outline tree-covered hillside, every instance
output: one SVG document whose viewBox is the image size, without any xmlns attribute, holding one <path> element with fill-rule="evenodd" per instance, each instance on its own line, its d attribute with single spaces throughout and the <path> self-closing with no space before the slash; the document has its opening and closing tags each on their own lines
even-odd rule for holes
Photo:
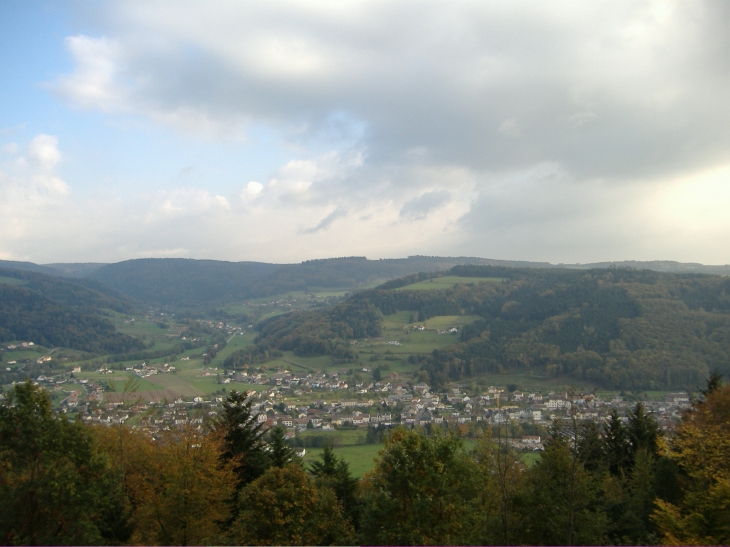
<svg viewBox="0 0 730 547">
<path fill-rule="evenodd" d="M 294 291 L 305 291 L 324 288 L 353 289 L 416 272 L 445 270 L 458 264 L 482 264 L 491 262 L 485 259 L 462 257 L 457 258 L 417 257 L 403 259 L 368 260 L 364 257 L 352 257 L 307 261 L 297 264 L 282 265 L 251 262 L 235 262 L 183 259 L 138 259 L 103 266 L 90 273 L 89 278 L 105 284 L 126 295 L 146 301 L 169 305 L 183 306 L 272 296 Z"/>
<path fill-rule="evenodd" d="M 4 342 L 17 340 L 28 341 L 47 347 L 59 346 L 94 353 L 123 353 L 141 349 L 145 346 L 141 341 L 115 331 L 114 325 L 107 319 L 70 306 L 58 304 L 35 292 L 19 286 L 2 283 L 0 287 L 0 341 Z"/>
<path fill-rule="evenodd" d="M 0 268 L 0 277 L 8 281 L 13 282 L 41 295 L 60 305 L 75 307 L 90 312 L 101 309 L 108 309 L 123 313 L 134 313 L 137 309 L 136 302 L 132 302 L 129 298 L 108 287 L 101 283 L 88 279 L 76 279 L 70 280 L 28 271 Z"/>
<path fill-rule="evenodd" d="M 331 353 L 333 348 L 346 346 L 342 341 L 361 336 L 334 327 L 348 318 L 348 311 L 375 308 L 385 315 L 409 309 L 417 322 L 439 315 L 478 315 L 482 319 L 463 329 L 460 343 L 435 351 L 422 365 L 435 386 L 485 373 L 512 370 L 532 371 L 539 374 L 589 380 L 609 388 L 668 388 L 700 385 L 713 368 L 730 373 L 730 280 L 726 277 L 666 274 L 643 270 L 611 269 L 581 271 L 553 269 L 547 270 L 482 266 L 455 266 L 446 274 L 469 278 L 489 278 L 497 282 L 460 284 L 441 290 L 409 290 L 407 285 L 428 278 L 429 274 L 413 275 L 358 294 L 345 303 L 326 311 L 285 316 L 268 321 L 257 343 L 271 348 L 290 349 L 302 355 Z M 379 332 L 381 316 L 371 313 L 365 331 Z"/>
</svg>

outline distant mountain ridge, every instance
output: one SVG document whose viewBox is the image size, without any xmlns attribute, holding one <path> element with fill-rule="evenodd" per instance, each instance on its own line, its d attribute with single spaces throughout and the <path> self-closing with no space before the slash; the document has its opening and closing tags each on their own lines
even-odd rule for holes
<svg viewBox="0 0 730 547">
<path fill-rule="evenodd" d="M 370 260 L 364 257 L 348 257 L 310 260 L 295 264 L 274 264 L 259 262 L 236 262 L 174 258 L 154 258 L 129 260 L 112 264 L 92 263 L 60 263 L 41 265 L 28 262 L 0 261 L 0 267 L 11 268 L 100 283 L 111 288 L 128 297 L 157 304 L 182 306 L 198 304 L 267 297 L 294 291 L 306 291 L 314 289 L 336 289 L 355 290 L 414 273 L 444 271 L 456 266 L 469 265 L 549 269 L 635 268 L 670 273 L 699 273 L 715 275 L 730 275 L 730 265 L 707 265 L 669 261 L 620 261 L 585 264 L 553 264 L 546 262 L 514 261 L 472 257 L 410 256 L 406 258 Z"/>
</svg>

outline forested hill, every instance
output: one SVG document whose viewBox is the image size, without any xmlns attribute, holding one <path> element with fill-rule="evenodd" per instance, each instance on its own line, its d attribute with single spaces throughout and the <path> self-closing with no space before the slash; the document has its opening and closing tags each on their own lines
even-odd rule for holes
<svg viewBox="0 0 730 547">
<path fill-rule="evenodd" d="M 476 264 L 489 263 L 487 259 L 471 258 L 411 257 L 404 259 L 367 260 L 363 257 L 342 258 L 306 261 L 301 263 L 280 265 L 254 262 L 233 262 L 185 259 L 140 259 L 105 265 L 93 271 L 88 277 L 105 284 L 125 294 L 142 300 L 171 305 L 183 305 L 236 300 L 271 296 L 293 291 L 304 291 L 323 288 L 344 289 L 353 289 L 401 276 L 412 272 L 445 270 L 457 264 Z"/>
<path fill-rule="evenodd" d="M 95 353 L 121 353 L 140 350 L 145 346 L 141 341 L 115 331 L 114 325 L 101 314 L 103 309 L 111 309 L 122 312 L 128 312 L 135 309 L 132 304 L 88 287 L 78 285 L 56 278 L 28 272 L 0 269 L 0 342 L 19 341 L 29 341 L 48 347 L 60 346 Z"/>
<path fill-rule="evenodd" d="M 673 273 L 704 273 L 718 275 L 730 275 L 730 265 L 716 266 L 668 261 L 637 262 L 633 261 L 580 264 L 555 265 L 545 262 L 510 261 L 470 257 L 441 257 L 411 256 L 407 258 L 371 260 L 362 257 L 349 257 L 306 261 L 298 264 L 272 264 L 256 262 L 235 262 L 171 258 L 167 259 L 155 258 L 130 260 L 112 264 L 86 263 L 59 263 L 40 265 L 27 262 L 0 261 L 0 268 L 10 268 L 69 278 L 95 280 L 115 289 L 125 295 L 150 303 L 180 306 L 218 303 L 280 295 L 288 292 L 322 289 L 359 289 L 413 273 L 443 271 L 457 265 L 479 265 L 522 268 L 555 269 L 590 269 L 612 267 L 628 267 Z"/>
<path fill-rule="evenodd" d="M 185 305 L 238 299 L 248 297 L 251 283 L 269 277 L 278 269 L 280 265 L 251 262 L 231 262 L 169 258 L 171 259 L 145 259 L 131 260 L 103 266 L 91 273 L 89 278 L 103 283 L 124 294 L 149 302 L 172 305 Z"/>
<path fill-rule="evenodd" d="M 342 342 L 363 332 L 378 333 L 382 316 L 405 310 L 412 311 L 416 321 L 439 315 L 478 315 L 482 319 L 463 329 L 460 343 L 433 352 L 422 364 L 434 385 L 485 373 L 512 370 L 532 371 L 538 374 L 585 379 L 608 388 L 670 388 L 702 385 L 712 368 L 730 374 L 730 278 L 713 276 L 666 274 L 643 270 L 617 269 L 587 270 L 511 268 L 480 266 L 458 266 L 443 274 L 464 277 L 466 282 L 438 290 L 410 290 L 408 285 L 440 274 L 413 275 L 358 294 L 345 303 L 325 311 L 296 314 L 270 320 L 263 324 L 258 346 L 293 350 L 302 354 L 341 352 L 350 345 Z M 483 284 L 473 278 L 484 278 Z"/>
<path fill-rule="evenodd" d="M 88 279 L 76 279 L 70 280 L 28 271 L 0 268 L 0 282 L 23 287 L 41 295 L 58 305 L 75 307 L 91 314 L 100 309 L 108 309 L 123 313 L 133 313 L 138 310 L 139 303 L 134 301 L 101 283 Z"/>
</svg>

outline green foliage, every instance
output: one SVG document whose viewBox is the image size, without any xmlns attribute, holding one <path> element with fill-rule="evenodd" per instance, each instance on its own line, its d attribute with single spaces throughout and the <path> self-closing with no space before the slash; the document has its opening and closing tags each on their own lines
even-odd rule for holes
<svg viewBox="0 0 730 547">
<path fill-rule="evenodd" d="M 175 259 L 137 259 L 102 266 L 91 273 L 89 277 L 122 293 L 144 301 L 175 305 L 192 305 L 248 299 L 321 288 L 351 289 L 367 285 L 381 280 L 394 278 L 420 271 L 444 270 L 456 264 L 465 263 L 483 263 L 484 259 L 470 258 L 415 257 L 404 259 L 368 260 L 363 257 L 349 257 L 321 260 L 311 260 L 296 264 L 281 265 L 250 262 L 233 262 L 205 260 Z"/>
<path fill-rule="evenodd" d="M 431 544 L 458 545 L 479 543 L 478 524 L 480 517 L 477 506 L 481 489 L 476 463 L 464 450 L 461 441 L 453 435 L 427 436 L 420 432 L 398 429 L 393 432 L 381 453 L 374 470 L 364 481 L 364 505 L 360 531 L 362 543 L 373 545 L 427 545 Z"/>
<path fill-rule="evenodd" d="M 137 306 L 126 297 L 107 287 L 102 284 L 86 279 L 74 279 L 73 282 L 55 277 L 32 272 L 8 269 L 0 269 L 1 276 L 17 280 L 26 288 L 62 306 L 68 306 L 90 312 L 101 309 L 109 309 L 122 313 L 130 314 L 137 311 Z"/>
<path fill-rule="evenodd" d="M 301 464 L 300 460 L 293 449 L 289 444 L 286 438 L 286 430 L 281 426 L 274 426 L 269 431 L 267 435 L 268 451 L 268 455 L 272 466 L 280 468 L 290 464 Z"/>
<path fill-rule="evenodd" d="M 704 398 L 696 403 L 679 428 L 669 447 L 668 457 L 681 471 L 681 495 L 672 500 L 666 498 L 657 500 L 653 518 L 665 543 L 676 545 L 730 545 L 730 439 L 730 384 L 723 383 L 715 376 L 708 383 Z"/>
<path fill-rule="evenodd" d="M 271 461 L 266 451 L 266 446 L 261 423 L 257 423 L 256 418 L 251 411 L 251 401 L 246 399 L 246 395 L 233 390 L 227 397 L 223 405 L 223 413 L 216 423 L 215 428 L 222 438 L 223 448 L 221 460 L 226 463 L 232 463 L 234 472 L 237 477 L 239 489 L 250 483 L 262 475 L 271 466 Z"/>
<path fill-rule="evenodd" d="M 622 270 L 567 271 L 563 270 L 517 270 L 470 267 L 466 273 L 500 274 L 510 280 L 499 285 L 478 285 L 472 288 L 460 287 L 444 291 L 439 301 L 452 302 L 466 313 L 476 313 L 484 319 L 463 327 L 461 344 L 437 350 L 422 368 L 429 373 L 430 380 L 435 386 L 486 373 L 501 372 L 505 369 L 544 370 L 547 375 L 587 380 L 609 388 L 656 389 L 697 385 L 705 379 L 711 367 L 730 373 L 730 316 L 727 312 L 727 295 L 730 291 L 730 281 L 719 277 L 661 274 L 654 272 Z M 426 309 L 415 294 L 413 305 Z M 707 308 L 693 308 L 701 301 Z M 464 266 L 451 271 L 465 271 Z"/>
<path fill-rule="evenodd" d="M 601 509 L 598 502 L 601 498 L 600 477 L 590 473 L 583 466 L 576 451 L 571 449 L 569 442 L 561 437 L 554 437 L 552 442 L 548 443 L 540 459 L 527 473 L 527 488 L 522 501 L 524 530 L 522 532 L 522 541 L 532 544 L 561 545 L 596 545 L 605 544 L 607 524 L 607 516 Z"/>
<path fill-rule="evenodd" d="M 238 501 L 238 516 L 226 536 L 227 544 L 250 545 L 346 545 L 352 543 L 353 529 L 342 515 L 337 499 L 330 488 L 318 489 L 299 465 L 289 465 L 282 468 L 273 467 L 240 493 Z"/>
<path fill-rule="evenodd" d="M 330 444 L 325 444 L 324 449 L 320 457 L 321 461 L 310 462 L 310 472 L 315 478 L 315 483 L 319 489 L 329 488 L 333 491 L 342 508 L 343 514 L 357 529 L 359 525 L 361 505 L 357 497 L 359 481 L 351 476 L 349 465 L 343 458 L 338 458 Z"/>
<path fill-rule="evenodd" d="M 395 429 L 380 452 L 374 468 L 361 482 L 351 476 L 348 464 L 328 445 L 309 467 L 310 479 L 300 463 L 289 463 L 293 457 L 282 428 L 271 428 L 265 440 L 244 396 L 232 392 L 212 433 L 188 427 L 162 433 L 155 441 L 140 430 L 123 426 L 94 428 L 53 415 L 48 394 L 29 383 L 18 385 L 0 401 L 0 540 L 5 544 L 348 544 L 356 541 L 369 544 L 634 544 L 727 544 L 730 537 L 730 472 L 727 456 L 730 451 L 730 386 L 714 377 L 667 445 L 641 403 L 631 408 L 626 424 L 615 413 L 604 428 L 592 422 L 554 422 L 544 451 L 526 468 L 505 436 L 517 434 L 509 428 L 486 433 L 469 453 L 454 432 Z"/>
<path fill-rule="evenodd" d="M 355 299 L 330 309 L 305 312 L 295 312 L 282 316 L 273 318 L 259 325 L 261 332 L 256 341 L 259 347 L 274 348 L 282 350 L 291 350 L 297 355 L 308 357 L 319 355 L 331 355 L 334 359 L 345 362 L 354 360 L 357 356 L 346 340 L 354 338 L 375 337 L 381 335 L 382 323 L 382 314 L 375 306 L 368 302 Z"/>
<path fill-rule="evenodd" d="M 126 540 L 124 520 L 125 514 L 121 507 L 121 491 L 110 469 L 108 460 L 97 450 L 93 433 L 79 423 L 73 423 L 52 413 L 48 394 L 28 382 L 16 385 L 0 404 L 0 543 L 6 545 L 101 544 Z"/>
<path fill-rule="evenodd" d="M 115 331 L 115 327 L 109 320 L 80 309 L 58 304 L 24 287 L 0 284 L 0 342 L 19 340 L 31 341 L 47 347 L 60 346 L 95 353 L 120 353 L 141 349 L 145 346 L 141 341 Z"/>
<path fill-rule="evenodd" d="M 383 287 L 401 286 L 399 281 L 358 293 L 345 302 L 327 310 L 293 313 L 260 323 L 261 333 L 256 342 L 260 348 L 290 350 L 301 356 L 327 355 L 344 362 L 354 359 L 354 352 L 346 340 L 379 335 L 382 330 L 381 313 L 386 316 L 400 310 L 409 310 L 422 321 L 435 316 L 479 315 L 482 319 L 462 327 L 460 343 L 438 349 L 421 365 L 436 389 L 451 381 L 508 370 L 534 370 L 551 377 L 585 380 L 612 389 L 637 389 L 684 388 L 702 383 L 711 368 L 730 373 L 730 280 L 704 275 L 678 275 L 636 270 L 578 270 L 509 268 L 486 266 L 458 266 L 446 273 L 477 278 L 503 278 L 501 283 L 462 284 L 436 291 L 389 290 Z"/>
</svg>

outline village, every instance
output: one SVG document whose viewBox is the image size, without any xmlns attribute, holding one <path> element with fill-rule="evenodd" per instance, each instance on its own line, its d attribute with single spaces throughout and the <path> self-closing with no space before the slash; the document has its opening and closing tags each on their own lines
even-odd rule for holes
<svg viewBox="0 0 730 547">
<path fill-rule="evenodd" d="M 375 382 L 360 382 L 350 386 L 339 373 L 299 373 L 283 370 L 271 373 L 226 371 L 222 374 L 213 369 L 201 370 L 201 374 L 218 375 L 222 387 L 231 382 L 245 382 L 257 388 L 248 391 L 256 421 L 265 429 L 278 425 L 285 428 L 289 437 L 294 438 L 299 432 L 315 430 L 330 432 L 342 429 L 404 426 L 408 428 L 419 427 L 448 426 L 465 431 L 503 426 L 506 432 L 514 424 L 521 425 L 520 431 L 537 432 L 540 426 L 547 428 L 553 420 L 567 420 L 605 422 L 613 410 L 625 417 L 634 404 L 619 396 L 601 397 L 593 393 L 585 394 L 524 392 L 491 386 L 479 395 L 469 394 L 469 389 L 455 383 L 436 394 L 426 383 L 416 383 L 395 377 Z M 173 400 L 145 400 L 144 393 L 109 393 L 102 381 L 74 378 L 72 373 L 52 377 L 40 376 L 33 382 L 47 390 L 63 393 L 59 406 L 61 413 L 77 414 L 83 421 L 110 425 L 123 423 L 154 436 L 176 427 L 189 426 L 200 427 L 220 414 L 225 397 L 225 391 L 205 397 L 178 397 Z M 662 429 L 670 431 L 690 404 L 689 394 L 669 393 L 660 400 L 644 400 L 645 409 L 653 415 Z M 143 363 L 127 368 L 123 374 L 133 373 L 136 377 L 174 373 L 175 367 L 168 364 L 153 366 Z M 509 441 L 519 450 L 534 451 L 543 449 L 540 435 L 523 434 Z M 115 372 L 103 366 L 97 372 L 111 375 Z"/>
</svg>

